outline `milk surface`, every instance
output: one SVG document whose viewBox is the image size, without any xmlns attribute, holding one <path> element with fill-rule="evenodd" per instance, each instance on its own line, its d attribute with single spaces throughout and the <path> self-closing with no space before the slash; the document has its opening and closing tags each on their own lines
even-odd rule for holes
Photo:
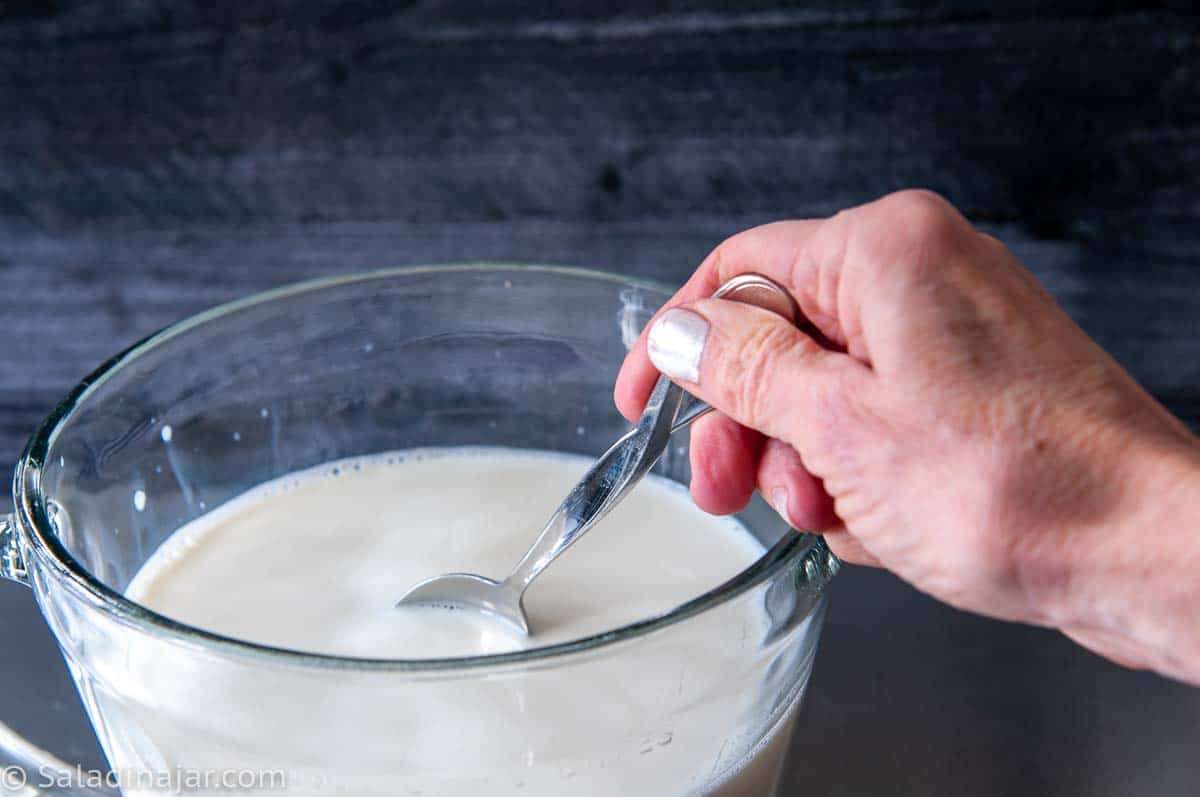
<svg viewBox="0 0 1200 797">
<path fill-rule="evenodd" d="M 265 484 L 177 531 L 141 569 L 127 589 L 127 596 L 169 617 L 227 636 L 303 651 L 372 658 L 430 658 L 502 652 L 578 639 L 660 614 L 721 584 L 754 562 L 764 549 L 735 519 L 710 516 L 694 506 L 684 486 L 657 476 L 647 477 L 620 506 L 551 565 L 528 589 L 524 601 L 533 632 L 529 637 L 479 613 L 426 607 L 394 607 L 401 594 L 421 580 L 446 572 L 472 572 L 499 579 L 507 575 L 592 460 L 568 455 L 481 447 L 415 450 L 327 465 Z"/>
<path fill-rule="evenodd" d="M 370 658 L 437 658 L 516 650 L 583 638 L 666 612 L 732 578 L 762 554 L 762 546 L 734 519 L 712 517 L 695 508 L 682 485 L 649 476 L 616 510 L 552 564 L 528 590 L 525 604 L 534 633 L 528 637 L 473 611 L 394 606 L 410 585 L 442 572 L 463 571 L 502 579 L 540 531 L 548 516 L 592 461 L 579 457 L 491 448 L 421 449 L 330 464 L 267 483 L 178 530 L 146 563 L 126 590 L 129 597 L 166 616 L 223 635 L 301 651 Z M 760 606 L 740 605 L 693 619 L 693 634 L 615 646 L 604 654 L 530 675 L 517 671 L 421 683 L 396 674 L 274 673 L 132 649 L 122 659 L 144 686 L 144 706 L 122 707 L 107 747 L 111 759 L 163 767 L 282 767 L 290 771 L 289 793 L 388 794 L 654 795 L 760 797 L 770 792 L 793 718 L 789 709 L 751 743 L 737 737 L 754 715 L 753 699 L 765 673 L 749 651 L 763 640 L 769 620 Z"/>
</svg>

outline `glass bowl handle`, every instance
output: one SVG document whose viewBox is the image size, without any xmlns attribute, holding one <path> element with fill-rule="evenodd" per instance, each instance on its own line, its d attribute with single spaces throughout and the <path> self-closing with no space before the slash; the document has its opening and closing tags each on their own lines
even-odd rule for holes
<svg viewBox="0 0 1200 797">
<path fill-rule="evenodd" d="M 19 538 L 15 517 L 12 513 L 0 514 L 0 576 L 28 586 L 29 582 Z"/>
<path fill-rule="evenodd" d="M 110 791 L 98 791 L 84 787 L 77 775 L 82 769 L 70 765 L 24 738 L 0 720 L 0 794 L 22 797 L 113 797 L 117 793 Z M 0 514 L 0 576 L 30 587 L 15 516 L 9 512 Z M 76 784 L 68 787 L 62 784 Z"/>
</svg>

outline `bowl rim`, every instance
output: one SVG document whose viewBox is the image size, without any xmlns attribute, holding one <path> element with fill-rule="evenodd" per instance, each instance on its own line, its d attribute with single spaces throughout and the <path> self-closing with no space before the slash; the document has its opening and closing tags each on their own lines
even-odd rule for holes
<svg viewBox="0 0 1200 797">
<path fill-rule="evenodd" d="M 800 559 L 800 575 L 809 589 L 822 590 L 838 569 L 838 561 L 819 536 L 801 532 L 788 533 L 747 568 L 722 584 L 670 610 L 607 631 L 564 642 L 503 653 L 416 659 L 359 657 L 317 653 L 242 640 L 176 621 L 125 597 L 93 576 L 63 545 L 51 524 L 47 498 L 41 491 L 41 469 L 59 433 L 94 392 L 125 367 L 156 348 L 199 327 L 252 307 L 354 283 L 450 272 L 505 272 L 559 275 L 646 289 L 670 297 L 675 290 L 664 283 L 617 273 L 576 267 L 482 262 L 439 265 L 403 266 L 301 281 L 226 302 L 172 324 L 111 357 L 78 383 L 37 427 L 17 463 L 13 481 L 13 502 L 28 550 L 77 596 L 122 624 L 151 635 L 276 665 L 313 667 L 323 669 L 441 673 L 536 664 L 598 650 L 663 630 L 720 606 L 774 577 Z"/>
</svg>

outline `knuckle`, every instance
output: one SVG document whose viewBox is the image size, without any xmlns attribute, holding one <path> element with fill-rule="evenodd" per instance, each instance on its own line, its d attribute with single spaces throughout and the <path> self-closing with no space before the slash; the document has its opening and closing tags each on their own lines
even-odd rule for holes
<svg viewBox="0 0 1200 797">
<path fill-rule="evenodd" d="M 711 251 L 706 259 L 716 273 L 720 275 L 724 266 L 729 262 L 731 251 L 735 244 L 736 235 L 725 238 L 719 242 Z"/>
<path fill-rule="evenodd" d="M 965 235 L 971 228 L 949 202 L 934 192 L 922 189 L 909 189 L 888 195 L 872 205 L 868 213 L 860 217 L 852 229 L 853 240 L 850 246 L 859 262 L 856 267 L 875 276 L 892 273 L 914 279 L 922 279 L 940 270 L 951 260 L 954 253 L 964 247 Z"/>
<path fill-rule="evenodd" d="M 761 262 L 766 254 L 780 246 L 794 235 L 794 221 L 777 221 L 747 228 L 726 238 L 711 250 L 703 266 L 716 276 L 717 283 L 722 283 L 734 277 L 756 269 L 757 264 Z"/>
<path fill-rule="evenodd" d="M 1001 252 L 1007 252 L 1008 250 L 1005 244 L 999 239 L 993 235 L 982 231 L 977 232 L 979 239 L 984 247 L 990 250 Z"/>
<path fill-rule="evenodd" d="M 887 196 L 882 201 L 899 212 L 932 218 L 945 214 L 954 212 L 953 207 L 944 197 L 933 191 L 921 188 L 899 190 Z"/>
<path fill-rule="evenodd" d="M 738 353 L 737 375 L 733 382 L 731 399 L 737 410 L 751 427 L 762 428 L 768 423 L 773 411 L 774 384 L 779 378 L 783 361 L 795 346 L 791 330 L 776 322 L 755 324 L 744 339 Z"/>
<path fill-rule="evenodd" d="M 737 254 L 743 249 L 748 237 L 752 235 L 757 228 L 751 228 L 734 234 L 724 239 L 715 246 L 706 259 L 707 262 L 719 281 L 723 281 L 735 275 L 739 264 L 742 258 Z"/>
<path fill-rule="evenodd" d="M 889 223 L 910 241 L 926 246 L 944 244 L 955 240 L 961 235 L 963 219 L 949 202 L 936 193 L 922 189 L 910 189 L 889 196 L 884 202 Z"/>
</svg>

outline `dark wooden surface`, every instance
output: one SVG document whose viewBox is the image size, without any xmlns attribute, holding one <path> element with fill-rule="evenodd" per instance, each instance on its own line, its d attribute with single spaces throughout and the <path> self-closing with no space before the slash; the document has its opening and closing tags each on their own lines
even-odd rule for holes
<svg viewBox="0 0 1200 797">
<path fill-rule="evenodd" d="M 0 466 L 9 469 L 28 433 L 62 393 L 103 358 L 155 329 L 220 301 L 299 279 L 408 263 L 493 260 L 580 264 L 680 282 L 714 243 L 741 228 L 782 217 L 823 214 L 907 185 L 937 189 L 1013 248 L 1074 316 L 1175 412 L 1200 427 L 1200 28 L 1187 3 L 1086 3 L 853 2 L 822 8 L 737 2 L 523 4 L 519 10 L 488 2 L 176 3 L 64 2 L 0 3 Z M 850 570 L 839 579 L 823 650 L 793 756 L 787 794 L 996 795 L 1193 795 L 1200 791 L 1200 694 L 1100 662 L 1054 634 L 979 620 L 936 605 L 882 574 Z M 57 664 L 26 594 L 6 584 L 0 592 L 0 631 L 23 642 L 0 653 L 3 713 L 68 754 L 96 760 Z"/>
</svg>

